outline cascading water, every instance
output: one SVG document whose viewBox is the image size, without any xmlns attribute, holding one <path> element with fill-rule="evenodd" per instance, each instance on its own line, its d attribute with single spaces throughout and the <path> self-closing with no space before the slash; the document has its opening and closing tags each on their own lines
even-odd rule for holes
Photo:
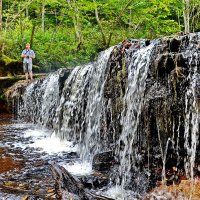
<svg viewBox="0 0 200 200">
<path fill-rule="evenodd" d="M 197 79 L 199 75 L 198 73 L 200 62 L 199 56 L 198 54 L 198 50 L 195 43 L 192 43 L 193 50 L 187 50 L 184 55 L 187 60 L 188 58 L 188 64 L 190 68 L 191 69 L 187 78 L 189 83 L 189 85 L 185 94 L 185 122 L 184 120 L 185 128 L 184 135 L 185 141 L 184 146 L 186 150 L 185 164 L 185 168 L 186 174 L 189 179 L 190 177 L 193 183 L 194 179 L 194 174 L 195 162 L 196 152 L 199 136 L 200 111 L 199 110 L 197 99 L 197 90 L 196 92 L 197 84 Z M 190 37 L 190 40 L 192 40 L 192 37 Z"/>
<path fill-rule="evenodd" d="M 87 101 L 88 89 L 89 85 L 89 81 L 91 77 L 91 72 L 93 68 L 93 64 L 88 64 L 90 65 L 83 66 L 79 66 L 74 69 L 68 78 L 65 82 L 59 105 L 57 109 L 56 110 L 55 127 L 56 131 L 60 138 L 64 139 L 64 138 L 69 140 L 76 141 L 78 140 L 80 132 L 84 117 L 84 108 Z"/>
<path fill-rule="evenodd" d="M 19 110 L 18 114 L 19 118 L 29 118 L 29 120 L 35 123 L 46 126 L 51 126 L 55 113 L 55 109 L 57 108 L 59 101 L 59 78 L 58 71 L 57 73 L 51 74 L 45 79 L 44 80 L 40 80 L 35 83 L 30 84 L 26 89 L 22 98 L 22 100 L 23 104 L 19 105 Z"/>
<path fill-rule="evenodd" d="M 61 70 L 51 74 L 46 78 L 30 84 L 22 94 L 18 113 L 19 117 L 53 129 L 60 139 L 67 139 L 79 145 L 79 153 L 82 161 L 92 164 L 94 156 L 102 152 L 111 151 L 114 158 L 117 175 L 112 176 L 113 170 L 109 171 L 112 184 L 118 184 L 118 189 L 110 189 L 121 193 L 116 199 L 124 200 L 136 198 L 140 198 L 150 188 L 155 187 L 157 180 L 165 182 L 173 179 L 168 175 L 174 166 L 178 171 L 184 173 L 193 180 L 195 176 L 194 168 L 197 168 L 199 160 L 197 156 L 199 143 L 199 99 L 198 94 L 200 76 L 199 71 L 199 48 L 196 42 L 200 39 L 187 36 L 178 39 L 158 40 L 146 45 L 140 41 L 131 41 L 111 48 L 101 53 L 96 62 L 76 67 L 69 76 Z M 128 190 L 132 190 L 131 196 L 127 195 Z M 111 163 L 111 168 L 115 165 Z"/>
<path fill-rule="evenodd" d="M 99 137 L 100 132 L 101 122 L 103 115 L 104 111 L 103 92 L 105 79 L 105 75 L 107 63 L 109 57 L 112 50 L 112 47 L 98 56 L 97 62 L 83 66 L 75 68 L 69 77 L 66 81 L 61 98 L 60 103 L 57 109 L 55 126 L 57 129 L 58 134 L 61 138 L 65 138 L 69 140 L 78 141 L 80 142 L 80 155 L 82 160 L 92 163 L 92 159 L 94 155 L 98 152 L 99 147 L 98 147 L 100 136 Z"/>
<path fill-rule="evenodd" d="M 112 47 L 107 50 L 101 54 L 99 56 L 98 60 L 95 64 L 93 69 L 93 73 L 90 82 L 89 92 L 87 101 L 87 105 L 85 111 L 85 118 L 83 124 L 84 128 L 81 131 L 81 136 L 80 140 L 81 144 L 81 156 L 82 160 L 88 160 L 91 164 L 92 162 L 93 156 L 97 153 L 101 152 L 103 149 L 104 144 L 102 143 L 101 130 L 103 124 L 102 124 L 105 120 L 105 110 L 104 93 L 104 86 L 106 78 L 106 75 L 107 63 L 113 48 Z"/>
<path fill-rule="evenodd" d="M 131 170 L 135 167 L 134 164 L 140 159 L 140 155 L 138 153 L 138 147 L 139 149 L 138 142 L 139 144 L 138 137 L 137 133 L 139 124 L 140 117 L 144 103 L 145 99 L 145 89 L 147 74 L 152 53 L 153 47 L 155 46 L 151 45 L 146 48 L 143 48 L 135 52 L 132 56 L 131 60 L 129 61 L 128 72 L 128 84 L 126 93 L 124 99 L 126 105 L 124 110 L 122 114 L 123 116 L 121 120 L 123 127 L 121 136 L 119 140 L 119 146 L 123 146 L 119 153 L 120 167 L 120 171 L 121 183 L 120 183 L 123 189 L 129 185 L 132 181 Z M 137 182 L 140 183 L 139 176 Z M 122 198 L 125 199 L 124 195 Z M 138 171 L 136 168 L 134 170 Z"/>
</svg>

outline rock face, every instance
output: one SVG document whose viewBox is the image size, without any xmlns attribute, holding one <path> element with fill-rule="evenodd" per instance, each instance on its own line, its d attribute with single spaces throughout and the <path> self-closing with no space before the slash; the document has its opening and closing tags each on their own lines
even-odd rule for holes
<svg viewBox="0 0 200 200">
<path fill-rule="evenodd" d="M 6 101 L 6 97 L 5 93 L 8 89 L 10 87 L 15 83 L 20 80 L 15 77 L 0 77 L 0 113 L 10 112 L 10 110 L 11 110 L 9 105 L 11 104 L 9 102 L 7 105 Z M 27 87 L 27 84 L 26 85 Z"/>
<path fill-rule="evenodd" d="M 200 164 L 199 121 L 200 95 L 200 33 L 186 35 L 176 38 L 168 38 L 154 41 L 142 40 L 128 40 L 101 53 L 96 62 L 83 66 L 78 66 L 69 74 L 62 70 L 56 72 L 45 79 L 29 85 L 20 95 L 20 103 L 18 111 L 18 116 L 54 129 L 61 138 L 66 138 L 80 144 L 80 155 L 82 159 L 90 161 L 94 160 L 93 165 L 100 170 L 101 162 L 101 152 L 113 152 L 106 158 L 113 163 L 105 166 L 110 169 L 111 179 L 126 189 L 130 189 L 140 194 L 155 186 L 157 180 L 171 180 L 176 177 L 175 181 L 184 176 L 192 179 L 199 173 L 197 168 Z"/>
</svg>

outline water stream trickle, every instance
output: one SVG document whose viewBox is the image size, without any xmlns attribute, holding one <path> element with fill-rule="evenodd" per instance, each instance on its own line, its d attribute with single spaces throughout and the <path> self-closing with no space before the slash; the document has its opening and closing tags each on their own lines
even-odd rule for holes
<svg viewBox="0 0 200 200">
<path fill-rule="evenodd" d="M 26 102 L 24 103 L 19 105 L 19 110 L 18 115 L 20 119 L 26 118 L 26 120 L 28 116 L 29 121 L 42 125 L 46 127 L 49 125 L 53 126 L 52 125 L 53 119 L 54 119 L 55 111 L 58 105 L 60 97 L 59 96 L 59 92 L 58 77 L 59 79 L 58 73 L 60 72 L 58 72 L 54 74 L 51 74 L 45 79 L 41 81 L 40 80 L 35 83 L 30 84 L 26 89 L 26 90 L 22 98 L 22 102 Z"/>
</svg>

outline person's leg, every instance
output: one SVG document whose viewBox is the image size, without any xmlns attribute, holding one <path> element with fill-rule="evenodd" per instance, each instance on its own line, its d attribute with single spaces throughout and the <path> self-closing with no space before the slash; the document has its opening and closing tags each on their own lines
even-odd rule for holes
<svg viewBox="0 0 200 200">
<path fill-rule="evenodd" d="M 29 71 L 30 79 L 33 80 L 33 74 L 34 73 L 30 72 Z"/>
<path fill-rule="evenodd" d="M 26 81 L 28 81 L 28 73 L 25 73 Z"/>
<path fill-rule="evenodd" d="M 33 80 L 32 66 L 32 63 L 29 63 L 28 65 L 28 69 L 29 75 L 31 80 Z"/>
<path fill-rule="evenodd" d="M 27 82 L 28 80 L 28 67 L 27 63 L 23 63 L 23 69 L 25 74 L 26 80 Z"/>
</svg>

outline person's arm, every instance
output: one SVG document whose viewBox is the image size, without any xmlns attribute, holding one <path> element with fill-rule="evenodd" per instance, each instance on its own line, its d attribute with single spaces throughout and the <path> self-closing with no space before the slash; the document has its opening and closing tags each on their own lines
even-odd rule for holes
<svg viewBox="0 0 200 200">
<path fill-rule="evenodd" d="M 23 58 L 27 58 L 29 56 L 25 54 L 29 51 L 28 49 L 28 51 L 24 50 L 23 49 L 21 56 Z M 26 52 L 25 53 L 25 51 L 26 51 Z"/>
<path fill-rule="evenodd" d="M 22 51 L 21 57 L 24 58 L 26 57 L 26 54 L 25 56 L 24 51 Z"/>
<path fill-rule="evenodd" d="M 35 54 L 33 50 L 31 50 L 31 56 L 28 57 L 30 58 L 35 58 Z"/>
</svg>

